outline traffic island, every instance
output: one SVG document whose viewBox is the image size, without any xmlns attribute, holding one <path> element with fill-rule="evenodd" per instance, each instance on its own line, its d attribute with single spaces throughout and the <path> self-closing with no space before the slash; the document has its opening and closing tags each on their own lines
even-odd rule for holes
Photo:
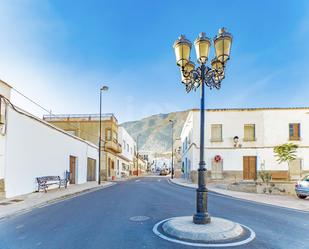
<svg viewBox="0 0 309 249">
<path fill-rule="evenodd" d="M 249 228 L 243 225 L 225 219 L 214 217 L 211 218 L 211 223 L 203 225 L 199 224 L 194 224 L 193 221 L 192 216 L 184 216 L 182 217 L 176 217 L 164 220 L 156 224 L 153 229 L 154 233 L 163 239 L 176 243 L 194 246 L 205 247 L 218 247 L 239 246 L 251 242 L 255 237 L 255 233 Z"/>
</svg>

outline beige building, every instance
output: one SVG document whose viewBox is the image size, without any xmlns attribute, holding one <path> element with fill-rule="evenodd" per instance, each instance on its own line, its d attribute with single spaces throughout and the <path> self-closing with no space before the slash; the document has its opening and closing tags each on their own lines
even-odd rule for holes
<svg viewBox="0 0 309 249">
<path fill-rule="evenodd" d="M 148 162 L 140 155 L 138 159 L 138 175 L 141 175 L 146 173 L 147 171 Z M 137 171 L 137 161 L 135 157 L 135 160 L 133 174 L 136 175 Z"/>
<path fill-rule="evenodd" d="M 116 118 L 113 114 L 102 114 L 102 134 L 101 157 L 101 179 L 103 180 L 114 179 L 117 175 L 117 162 L 119 165 L 119 159 L 121 158 L 122 146 L 118 140 L 118 122 Z M 43 119 L 67 132 L 98 145 L 99 143 L 99 122 L 100 116 L 95 114 L 91 114 L 73 115 L 68 114 L 68 115 L 45 115 Z"/>
</svg>

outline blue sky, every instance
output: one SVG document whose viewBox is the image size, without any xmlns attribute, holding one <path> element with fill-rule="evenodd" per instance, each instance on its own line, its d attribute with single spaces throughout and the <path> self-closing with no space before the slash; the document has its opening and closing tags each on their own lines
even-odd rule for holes
<svg viewBox="0 0 309 249">
<path fill-rule="evenodd" d="M 120 122 L 138 119 L 153 114 L 170 112 L 199 107 L 199 92 L 187 94 L 180 82 L 179 70 L 176 66 L 172 44 L 180 34 L 185 34 L 192 42 L 202 30 L 212 39 L 216 34 L 219 27 L 227 27 L 234 37 L 231 56 L 221 90 L 208 91 L 206 103 L 208 108 L 309 106 L 309 51 L 308 47 L 309 33 L 309 1 L 260 0 L 256 1 L 184 1 L 178 0 L 136 1 L 111 1 L 99 0 L 83 1 L 55 0 L 49 1 L 12 0 L 0 2 L 0 29 L 2 33 L 0 41 L 0 78 L 10 84 L 54 113 L 98 113 L 98 96 L 100 85 L 107 84 L 111 90 L 104 95 L 103 111 L 115 113 Z M 13 92 L 12 100 L 18 105 L 38 115 L 44 113 Z M 195 57 L 193 49 L 191 58 Z"/>
</svg>

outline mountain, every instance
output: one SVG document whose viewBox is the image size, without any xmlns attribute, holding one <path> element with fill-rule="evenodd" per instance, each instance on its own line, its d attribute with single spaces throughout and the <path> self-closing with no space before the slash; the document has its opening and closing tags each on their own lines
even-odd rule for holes
<svg viewBox="0 0 309 249">
<path fill-rule="evenodd" d="M 169 120 L 174 120 L 174 140 L 180 137 L 181 130 L 189 112 L 190 111 L 182 111 L 178 112 L 174 112 L 166 114 L 159 114 L 150 116 L 142 119 L 138 121 L 134 121 L 126 122 L 121 124 L 135 140 L 139 134 L 138 144 L 139 150 L 155 152 L 160 153 L 172 150 L 171 149 L 171 124 Z"/>
</svg>

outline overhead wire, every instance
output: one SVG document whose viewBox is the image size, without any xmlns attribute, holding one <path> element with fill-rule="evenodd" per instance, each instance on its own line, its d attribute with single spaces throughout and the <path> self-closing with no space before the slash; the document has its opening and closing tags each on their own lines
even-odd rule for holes
<svg viewBox="0 0 309 249">
<path fill-rule="evenodd" d="M 57 115 L 52 113 L 52 111 L 45 108 L 41 105 L 16 89 L 12 87 L 12 88 L 15 92 L 19 94 L 26 99 L 46 112 L 51 116 L 57 117 Z M 70 127 L 76 129 L 84 133 L 85 134 L 89 135 L 91 137 L 99 139 L 98 135 L 96 135 L 80 128 L 79 126 L 75 126 L 74 124 L 70 123 L 65 123 Z M 20 113 L 22 113 L 21 112 L 17 110 L 16 106 L 13 104 L 12 104 L 10 100 L 1 95 L 0 96 L 3 97 L 8 103 L 9 101 L 10 106 L 16 111 Z M 101 139 L 102 142 L 106 141 L 103 139 Z M 49 121 L 42 119 L 47 122 Z M 24 114 L 23 112 L 22 114 Z"/>
</svg>

